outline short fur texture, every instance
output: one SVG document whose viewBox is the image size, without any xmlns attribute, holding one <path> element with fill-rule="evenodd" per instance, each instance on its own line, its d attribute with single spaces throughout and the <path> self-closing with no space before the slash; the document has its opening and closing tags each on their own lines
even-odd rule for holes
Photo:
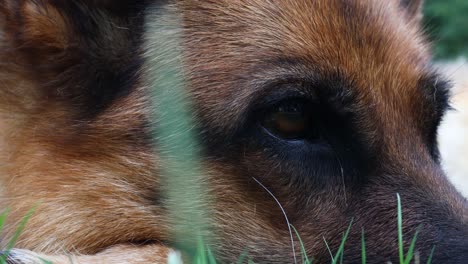
<svg viewBox="0 0 468 264">
<path fill-rule="evenodd" d="M 340 0 L 240 0 L 122 1 L 117 4 L 98 0 L 0 0 L 0 71 L 1 151 L 0 156 L 1 208 L 11 207 L 5 238 L 12 234 L 15 225 L 32 205 L 40 204 L 19 241 L 11 259 L 20 263 L 35 263 L 38 255 L 59 263 L 68 263 L 67 251 L 79 263 L 144 263 L 164 263 L 174 243 L 170 234 L 174 232 L 161 191 L 159 172 L 164 166 L 158 153 L 158 139 L 152 139 L 148 85 L 160 76 L 148 76 L 150 60 L 157 60 L 161 50 L 154 50 L 159 36 L 175 33 L 170 14 L 176 14 L 181 19 L 182 61 L 188 85 L 186 93 L 194 106 L 195 130 L 202 144 L 203 162 L 209 194 L 215 201 L 212 220 L 216 239 L 210 245 L 222 263 L 235 261 L 246 249 L 256 263 L 289 263 L 293 261 L 289 233 L 279 206 L 253 178 L 263 183 L 281 203 L 292 224 L 300 233 L 308 254 L 321 263 L 327 263 L 331 258 L 322 238 L 335 250 L 352 218 L 353 224 L 345 252 L 346 263 L 360 262 L 360 230 L 365 229 L 368 260 L 378 263 L 397 260 L 396 209 L 396 192 L 402 196 L 406 246 L 418 226 L 422 227 L 416 246 L 424 262 L 435 243 L 434 263 L 463 263 L 468 257 L 468 210 L 466 201 L 447 180 L 439 166 L 436 136 L 437 127 L 448 104 L 447 86 L 431 66 L 428 46 L 420 32 L 420 1 Z M 325 143 L 323 153 L 315 144 L 283 140 L 264 132 L 259 124 L 262 112 L 270 109 L 271 101 L 288 100 L 284 97 L 298 97 L 314 104 Z M 162 41 L 169 49 L 175 43 Z"/>
</svg>

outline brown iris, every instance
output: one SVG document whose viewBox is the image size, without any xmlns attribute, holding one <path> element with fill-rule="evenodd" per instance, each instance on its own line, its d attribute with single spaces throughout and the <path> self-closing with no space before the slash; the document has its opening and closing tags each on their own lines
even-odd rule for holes
<svg viewBox="0 0 468 264">
<path fill-rule="evenodd" d="M 280 104 L 267 113 L 263 122 L 263 126 L 272 134 L 281 138 L 288 139 L 301 139 L 307 136 L 307 132 L 311 119 L 310 112 L 305 105 L 305 103 L 300 101 L 289 101 Z"/>
</svg>

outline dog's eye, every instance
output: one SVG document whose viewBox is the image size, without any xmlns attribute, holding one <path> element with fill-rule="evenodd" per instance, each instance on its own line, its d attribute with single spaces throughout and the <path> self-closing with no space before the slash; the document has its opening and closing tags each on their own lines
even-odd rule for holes
<svg viewBox="0 0 468 264">
<path fill-rule="evenodd" d="M 269 132 L 277 137 L 289 140 L 295 140 L 302 139 L 308 136 L 308 132 L 311 120 L 311 113 L 305 102 L 294 100 L 290 101 L 288 100 L 277 105 L 267 112 L 262 123 L 263 127 Z"/>
</svg>

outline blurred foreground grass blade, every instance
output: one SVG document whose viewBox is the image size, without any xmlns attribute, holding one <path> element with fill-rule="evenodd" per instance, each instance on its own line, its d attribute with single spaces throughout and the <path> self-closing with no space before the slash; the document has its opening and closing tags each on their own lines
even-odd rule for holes
<svg viewBox="0 0 468 264">
<path fill-rule="evenodd" d="M 15 232 L 10 240 L 7 245 L 6 251 L 9 252 L 14 246 L 27 223 L 32 216 L 36 209 L 38 205 L 35 205 L 34 207 L 30 209 L 27 213 L 21 220 L 17 227 Z"/>
<path fill-rule="evenodd" d="M 213 252 L 212 252 L 210 247 L 207 247 L 207 251 L 208 263 L 211 264 L 215 264 L 217 263 L 214 256 Z M 205 264 L 203 263 L 202 263 L 200 264 Z"/>
<path fill-rule="evenodd" d="M 28 211 L 26 215 L 22 218 L 15 231 L 12 237 L 7 244 L 6 248 L 3 251 L 1 256 L 0 257 L 0 262 L 1 264 L 6 263 L 6 259 L 8 256 L 12 248 L 13 248 L 17 241 L 20 235 L 24 229 L 27 223 L 34 213 L 39 204 L 36 204 L 34 207 L 29 210 Z M 0 231 L 3 231 L 4 224 L 8 214 L 9 210 L 5 210 L 0 216 Z"/>
<path fill-rule="evenodd" d="M 53 264 L 53 262 L 46 260 L 42 258 L 39 258 L 43 264 Z M 71 263 L 73 263 L 72 261 Z"/>
<path fill-rule="evenodd" d="M 194 263 L 197 264 L 204 264 L 208 263 L 207 260 L 205 245 L 201 239 L 199 238 L 197 250 L 197 252 Z"/>
<path fill-rule="evenodd" d="M 236 264 L 243 264 L 245 259 L 248 258 L 248 250 L 244 250 L 237 261 Z"/>
<path fill-rule="evenodd" d="M 4 210 L 0 215 L 0 234 L 3 230 L 3 229 L 7 215 L 8 215 L 9 211 L 8 209 Z"/>
<path fill-rule="evenodd" d="M 4 251 L 6 256 L 8 256 L 9 253 L 16 243 L 19 237 L 27 223 L 35 211 L 37 207 L 37 205 L 36 205 L 28 211 L 26 215 L 22 218 L 16 229 L 15 233 L 14 233 L 12 238 L 8 242 L 6 250 Z"/>
<path fill-rule="evenodd" d="M 7 209 L 2 213 L 0 215 L 0 233 L 2 233 L 6 218 L 8 214 L 9 210 Z M 7 256 L 4 251 L 2 255 L 0 255 L 0 264 L 6 264 L 6 256 Z"/>
<path fill-rule="evenodd" d="M 161 186 L 165 204 L 168 209 L 169 221 L 177 247 L 204 261 L 208 250 L 201 241 L 208 245 L 213 235 L 206 236 L 209 231 L 210 202 L 207 197 L 208 189 L 204 179 L 201 163 L 200 148 L 193 118 L 193 109 L 192 104 L 187 95 L 187 84 L 182 63 L 181 20 L 176 11 L 160 9 L 152 11 L 155 18 L 148 21 L 158 21 L 157 25 L 149 24 L 148 29 L 147 49 L 148 75 L 150 79 L 146 80 L 151 91 L 153 130 L 160 159 Z"/>
</svg>

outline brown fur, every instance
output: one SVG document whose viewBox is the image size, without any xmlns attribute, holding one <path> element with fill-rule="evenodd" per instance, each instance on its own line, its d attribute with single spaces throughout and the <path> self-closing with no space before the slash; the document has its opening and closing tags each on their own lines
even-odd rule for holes
<svg viewBox="0 0 468 264">
<path fill-rule="evenodd" d="M 396 192 L 402 196 L 406 245 L 418 225 L 423 227 L 417 247 L 426 258 L 433 244 L 437 244 L 435 260 L 461 264 L 467 256 L 467 203 L 448 182 L 439 167 L 432 141 L 442 111 L 440 101 L 444 101 L 442 88 L 435 85 L 428 48 L 420 32 L 418 15 L 419 1 L 400 1 L 329 0 L 317 1 L 295 0 L 270 1 L 256 0 L 170 1 L 162 3 L 139 2 L 110 5 L 108 1 L 24 1 L 1 0 L 0 73 L 2 208 L 11 207 L 5 237 L 11 236 L 15 225 L 28 210 L 39 201 L 39 205 L 16 246 L 37 252 L 59 263 L 69 261 L 60 252 L 75 254 L 78 263 L 111 263 L 118 258 L 121 263 L 162 263 L 173 245 L 172 228 L 160 191 L 159 170 L 165 166 L 154 152 L 149 126 L 148 81 L 159 76 L 148 76 L 150 59 L 157 59 L 153 45 L 171 23 L 171 13 L 180 16 L 184 68 L 189 85 L 187 92 L 193 104 L 204 155 L 203 162 L 210 194 L 215 200 L 213 218 L 215 239 L 211 245 L 222 262 L 233 261 L 247 248 L 255 261 L 269 263 L 292 263 L 289 233 L 279 206 L 252 178 L 261 181 L 282 204 L 292 224 L 298 229 L 308 254 L 323 262 L 330 260 L 323 238 L 336 250 L 350 221 L 354 219 L 345 257 L 346 262 L 359 261 L 361 227 L 366 233 L 368 260 L 379 262 L 396 259 Z M 353 133 L 343 136 L 350 141 L 337 157 L 344 160 L 343 175 L 335 175 L 336 164 L 322 182 L 308 174 L 308 164 L 298 167 L 291 161 L 286 161 L 250 137 L 240 135 L 254 106 L 270 94 L 281 89 L 299 90 L 302 94 L 331 97 L 327 102 Z M 18 250 L 12 255 L 19 260 L 34 258 L 34 253 Z M 301 250 L 296 240 L 296 253 Z"/>
</svg>

